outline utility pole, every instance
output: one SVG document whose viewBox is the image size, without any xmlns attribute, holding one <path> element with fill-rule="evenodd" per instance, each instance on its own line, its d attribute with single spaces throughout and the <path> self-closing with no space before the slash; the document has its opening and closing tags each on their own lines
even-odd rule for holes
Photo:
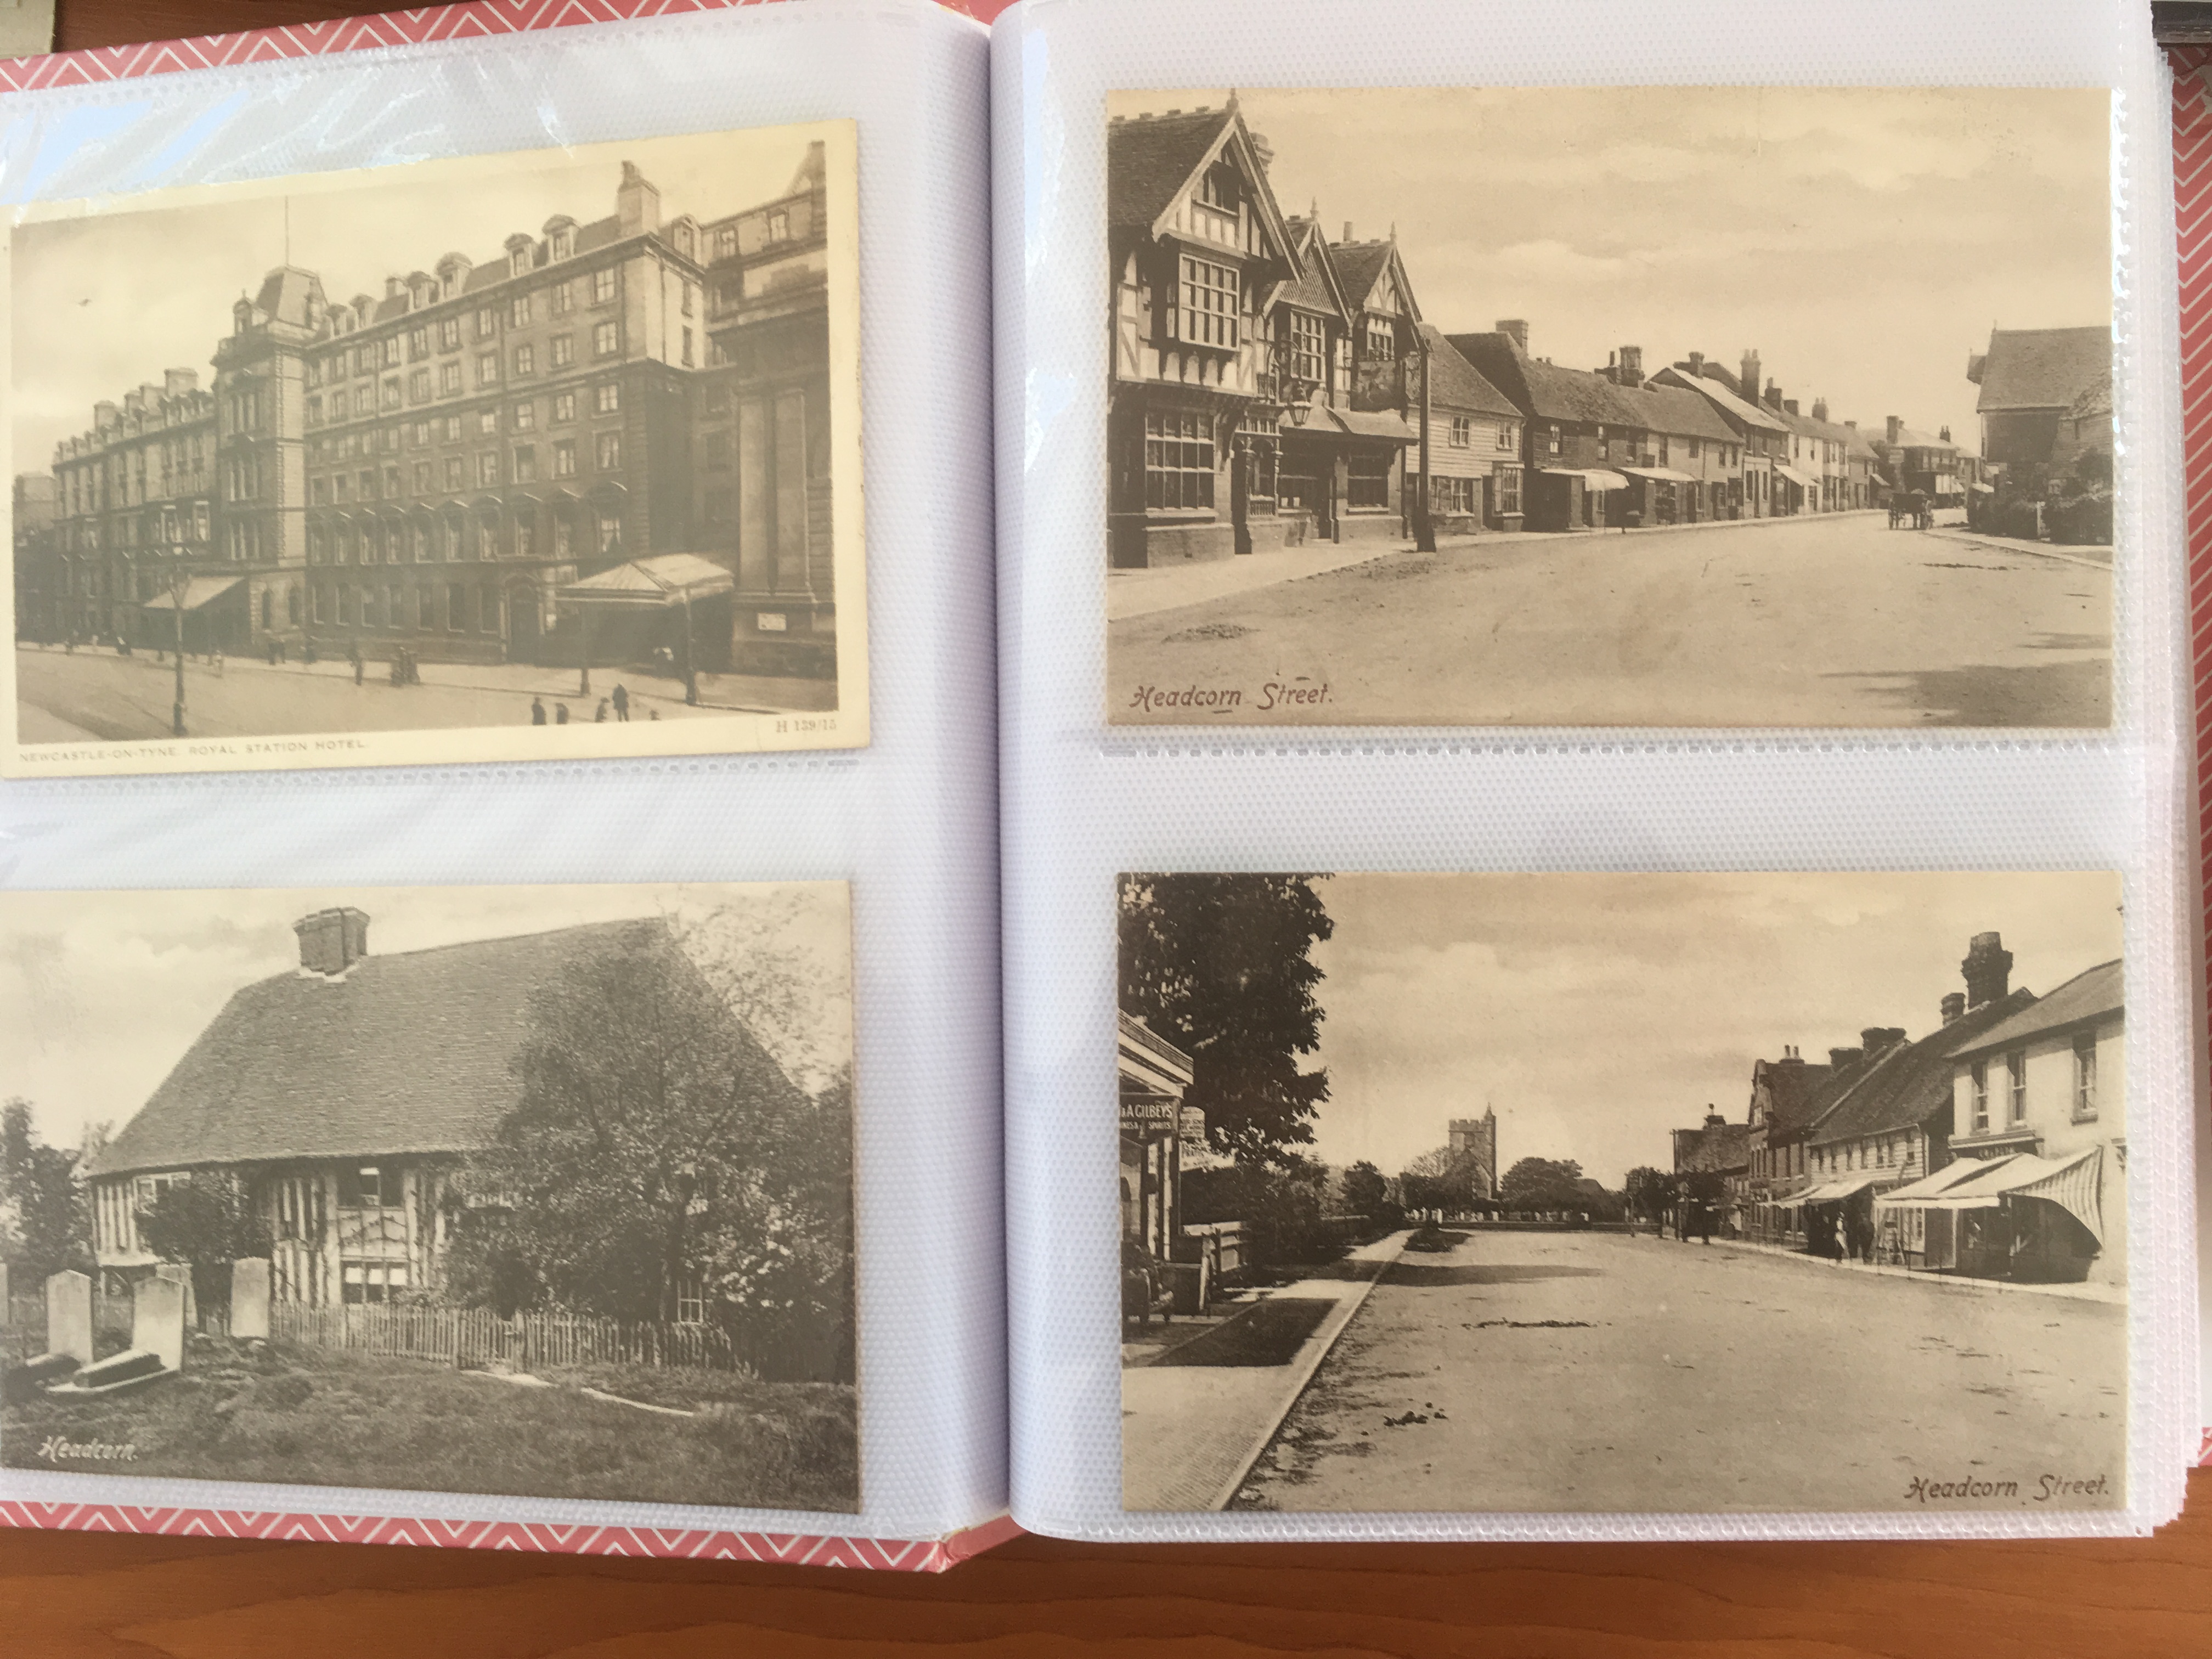
<svg viewBox="0 0 2212 1659">
<path fill-rule="evenodd" d="M 1418 333 L 1419 344 L 1419 491 L 1415 502 L 1414 526 L 1416 550 L 1432 554 L 1437 549 L 1431 508 L 1431 348 L 1426 336 Z"/>
</svg>

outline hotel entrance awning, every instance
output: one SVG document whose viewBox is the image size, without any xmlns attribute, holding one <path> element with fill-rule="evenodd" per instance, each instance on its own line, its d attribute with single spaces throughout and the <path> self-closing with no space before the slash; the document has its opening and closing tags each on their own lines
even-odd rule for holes
<svg viewBox="0 0 2212 1659">
<path fill-rule="evenodd" d="M 246 580 L 241 576 L 228 577 L 192 577 L 186 586 L 182 609 L 188 612 L 198 610 L 239 586 Z M 141 611 L 169 611 L 178 609 L 173 592 L 167 592 L 141 603 Z"/>
<path fill-rule="evenodd" d="M 736 584 L 730 570 L 698 555 L 670 554 L 629 561 L 557 589 L 557 597 L 562 600 L 651 608 L 671 606 L 732 592 Z"/>
</svg>

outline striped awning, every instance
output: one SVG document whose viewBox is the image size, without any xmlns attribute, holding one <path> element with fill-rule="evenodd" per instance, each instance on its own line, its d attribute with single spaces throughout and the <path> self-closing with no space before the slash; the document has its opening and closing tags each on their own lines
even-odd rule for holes
<svg viewBox="0 0 2212 1659">
<path fill-rule="evenodd" d="M 1959 1209 L 1995 1207 L 2007 1196 L 2039 1199 L 2053 1203 L 2072 1213 L 2101 1245 L 2104 1236 L 2101 1206 L 2102 1145 L 2056 1162 L 2027 1153 L 1979 1167 L 1974 1175 L 1941 1194 L 1920 1201 L 1929 1208 Z"/>
</svg>

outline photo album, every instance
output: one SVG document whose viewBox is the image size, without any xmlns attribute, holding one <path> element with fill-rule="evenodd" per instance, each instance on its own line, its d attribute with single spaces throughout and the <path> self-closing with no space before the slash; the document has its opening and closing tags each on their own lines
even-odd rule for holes
<svg viewBox="0 0 2212 1659">
<path fill-rule="evenodd" d="M 2206 1031 L 2178 258 L 2176 153 L 2208 90 L 2160 57 L 2136 0 L 1877 0 L 1833 33 L 1730 1 L 1534 14 L 1436 0 L 713 0 L 678 15 L 625 0 L 588 25 L 466 4 L 331 27 L 0 63 L 0 356 L 14 555 L 0 734 L 0 1525 L 944 1569 L 1021 1530 L 1091 1541 L 2136 1536 L 2175 1517 L 2202 1441 L 2196 1194 Z"/>
</svg>

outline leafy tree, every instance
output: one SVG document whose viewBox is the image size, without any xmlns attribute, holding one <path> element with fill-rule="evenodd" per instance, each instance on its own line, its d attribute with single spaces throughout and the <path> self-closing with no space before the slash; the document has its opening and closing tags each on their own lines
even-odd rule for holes
<svg viewBox="0 0 2212 1659">
<path fill-rule="evenodd" d="M 1401 1200 L 1407 1209 L 1464 1212 L 1487 1202 L 1488 1194 L 1481 1190 L 1484 1184 L 1482 1160 L 1471 1151 L 1455 1153 L 1448 1145 L 1423 1154 L 1413 1160 L 1400 1175 Z"/>
<path fill-rule="evenodd" d="M 195 1303 L 201 1308 L 229 1306 L 231 1264 L 240 1259 L 268 1255 L 271 1246 L 268 1229 L 253 1206 L 246 1185 L 228 1171 L 199 1171 L 160 1192 L 137 1216 L 137 1234 L 147 1250 L 164 1261 L 190 1265 Z"/>
<path fill-rule="evenodd" d="M 1500 1183 L 1500 1201 L 1507 1210 L 1586 1209 L 1590 1207 L 1589 1194 L 1578 1185 L 1583 1178 L 1579 1164 L 1571 1160 L 1551 1160 L 1531 1157 L 1522 1158 L 1507 1170 Z"/>
<path fill-rule="evenodd" d="M 45 1145 L 36 1134 L 32 1103 L 20 1097 L 9 1100 L 0 1110 L 0 1255 L 35 1283 L 57 1272 L 70 1269 L 89 1273 L 94 1266 L 89 1246 L 89 1215 L 82 1186 L 76 1177 L 77 1153 Z"/>
<path fill-rule="evenodd" d="M 515 1066 L 522 1089 L 489 1152 L 473 1159 L 457 1182 L 465 1213 L 449 1268 L 455 1293 L 507 1306 L 548 1303 L 618 1318 L 674 1322 L 685 1281 L 699 1284 L 709 1311 L 763 1372 L 852 1373 L 851 1085 L 842 1076 L 811 1097 L 793 1083 L 669 926 L 648 921 L 633 929 L 622 949 L 592 956 L 532 996 Z"/>
<path fill-rule="evenodd" d="M 1326 1069 L 1301 1071 L 1297 1058 L 1317 1049 L 1323 1011 L 1314 993 L 1323 975 L 1309 952 L 1334 930 L 1310 876 L 1246 874 L 1148 874 L 1125 876 L 1121 884 L 1120 1006 L 1191 1055 L 1194 1076 L 1185 1101 L 1205 1112 L 1209 1137 L 1217 1148 L 1246 1160 L 1278 1161 L 1313 1139 L 1312 1118 L 1329 1094 Z"/>
<path fill-rule="evenodd" d="M 1672 1199 L 1673 1177 L 1652 1166 L 1638 1166 L 1627 1171 L 1623 1183 L 1626 1210 L 1632 1216 L 1654 1222 L 1661 1218 Z"/>
<path fill-rule="evenodd" d="M 1370 1162 L 1364 1160 L 1353 1163 L 1345 1172 L 1342 1188 L 1345 1206 L 1350 1212 L 1374 1217 L 1382 1212 L 1388 1200 L 1389 1183 L 1378 1167 Z"/>
</svg>

